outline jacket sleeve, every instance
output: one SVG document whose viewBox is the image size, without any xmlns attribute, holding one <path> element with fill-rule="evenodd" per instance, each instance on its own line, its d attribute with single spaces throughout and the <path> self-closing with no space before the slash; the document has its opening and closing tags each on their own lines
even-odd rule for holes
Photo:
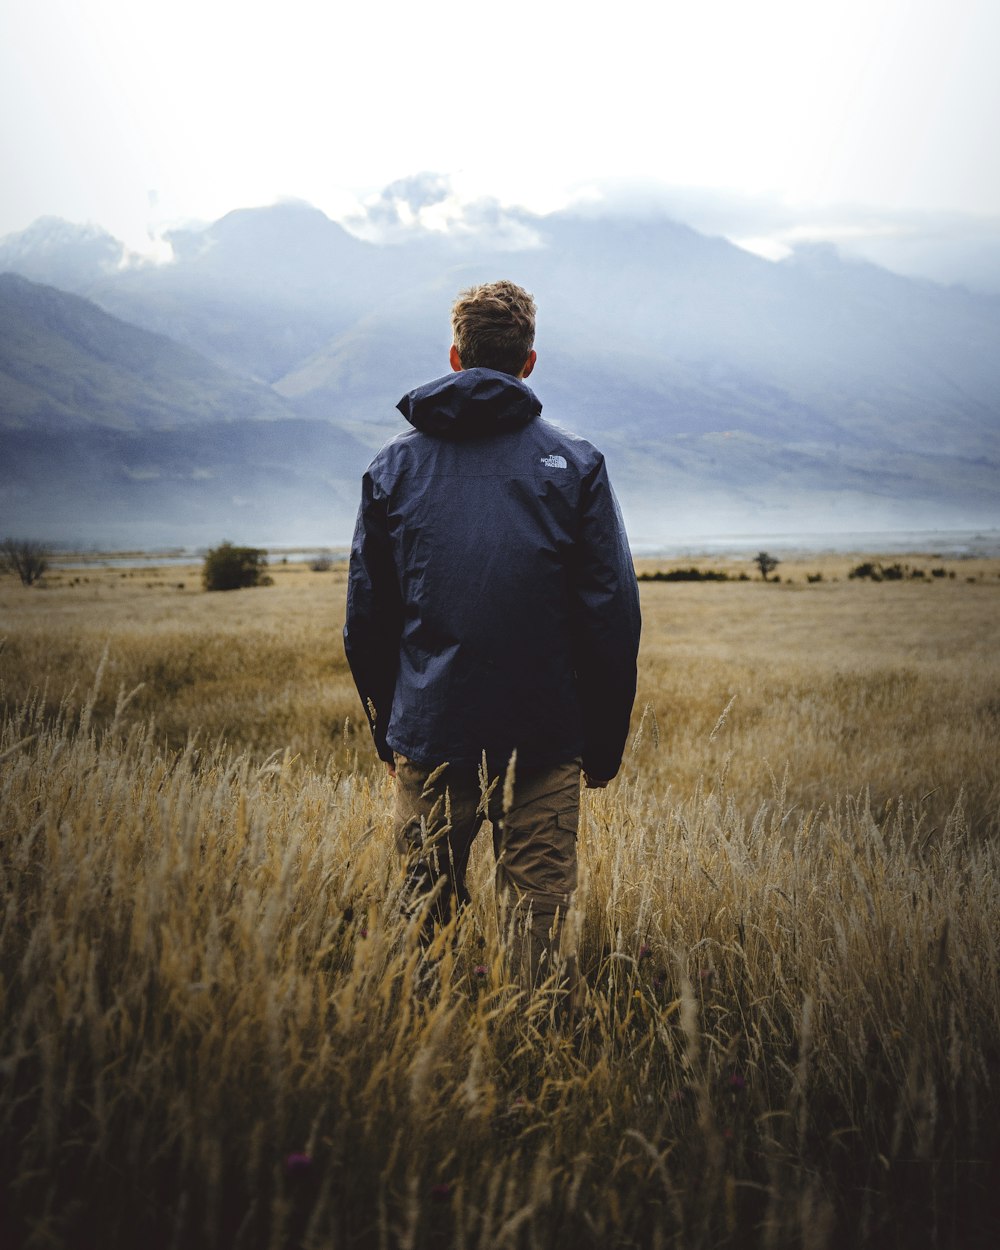
<svg viewBox="0 0 1000 1250">
<path fill-rule="evenodd" d="M 621 513 L 602 458 L 582 484 L 580 523 L 574 557 L 571 591 L 574 663 L 584 731 L 583 770 L 594 778 L 609 780 L 618 772 L 623 755 L 636 688 L 636 665 L 641 625 L 637 583 Z"/>
<path fill-rule="evenodd" d="M 347 613 L 344 635 L 345 652 L 370 725 L 379 758 L 390 763 L 394 759 L 386 737 L 397 677 L 403 614 L 400 590 L 388 530 L 387 501 L 369 470 L 363 477 L 362 496 L 350 556 L 347 599 Z"/>
</svg>

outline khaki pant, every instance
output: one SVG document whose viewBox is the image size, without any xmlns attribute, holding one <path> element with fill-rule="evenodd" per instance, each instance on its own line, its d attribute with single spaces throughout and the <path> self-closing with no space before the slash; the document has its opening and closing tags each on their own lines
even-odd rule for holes
<svg viewBox="0 0 1000 1250">
<path fill-rule="evenodd" d="M 456 908 L 470 901 L 465 878 L 472 842 L 487 818 L 492 822 L 498 905 L 515 939 L 512 960 L 520 980 L 529 984 L 548 977 L 559 945 L 558 940 L 577 881 L 577 837 L 580 801 L 580 760 L 536 769 L 513 769 L 510 776 L 488 776 L 473 767 L 424 767 L 397 754 L 395 820 L 397 847 L 408 859 L 409 892 L 412 905 L 420 907 L 431 893 L 424 935 L 429 938 L 435 922 L 445 922 Z M 575 951 L 560 951 L 564 979 L 570 988 L 577 986 Z"/>
</svg>

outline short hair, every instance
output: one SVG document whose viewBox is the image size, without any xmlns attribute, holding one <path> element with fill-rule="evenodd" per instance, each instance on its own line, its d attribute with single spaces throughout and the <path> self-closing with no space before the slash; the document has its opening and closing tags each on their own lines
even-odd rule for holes
<svg viewBox="0 0 1000 1250">
<path fill-rule="evenodd" d="M 464 369 L 479 367 L 488 368 L 516 376 L 520 374 L 532 349 L 534 340 L 536 306 L 531 294 L 507 279 L 473 286 L 460 292 L 452 307 L 453 341 Z"/>
</svg>

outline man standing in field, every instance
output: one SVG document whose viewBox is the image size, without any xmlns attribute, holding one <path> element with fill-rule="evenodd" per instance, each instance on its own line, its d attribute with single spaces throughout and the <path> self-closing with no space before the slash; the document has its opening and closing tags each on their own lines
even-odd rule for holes
<svg viewBox="0 0 1000 1250">
<path fill-rule="evenodd" d="M 487 817 L 493 824 L 497 893 L 513 910 L 521 977 L 545 976 L 577 879 L 577 838 L 581 769 L 586 786 L 604 788 L 619 770 L 634 698 L 640 621 L 636 580 L 621 517 L 602 456 L 590 443 L 540 418 L 541 404 L 523 380 L 534 370 L 535 304 L 530 294 L 507 280 L 462 291 L 452 309 L 451 373 L 407 394 L 397 406 L 412 428 L 385 444 L 365 473 L 349 573 L 345 648 L 380 756 L 396 780 L 395 821 L 399 849 L 407 856 L 412 901 L 428 900 L 428 930 L 469 898 L 464 880 L 472 841 Z M 573 951 L 562 951 L 570 979 L 575 976 Z"/>
</svg>

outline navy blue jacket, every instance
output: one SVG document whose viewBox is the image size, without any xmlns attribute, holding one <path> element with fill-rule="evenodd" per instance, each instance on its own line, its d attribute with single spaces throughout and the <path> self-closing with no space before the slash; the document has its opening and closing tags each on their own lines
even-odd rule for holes
<svg viewBox="0 0 1000 1250">
<path fill-rule="evenodd" d="M 589 443 L 540 418 L 541 404 L 527 385 L 505 373 L 478 368 L 447 375 L 410 393 L 397 405 L 413 428 L 383 446 L 366 471 L 350 563 L 344 647 L 382 759 L 390 762 L 393 750 L 422 764 L 477 763 L 484 750 L 499 769 L 516 747 L 519 764 L 531 767 L 581 758 L 584 770 L 596 778 L 610 779 L 619 769 L 635 693 L 640 620 L 636 582 L 621 515 L 600 453 Z"/>
</svg>

